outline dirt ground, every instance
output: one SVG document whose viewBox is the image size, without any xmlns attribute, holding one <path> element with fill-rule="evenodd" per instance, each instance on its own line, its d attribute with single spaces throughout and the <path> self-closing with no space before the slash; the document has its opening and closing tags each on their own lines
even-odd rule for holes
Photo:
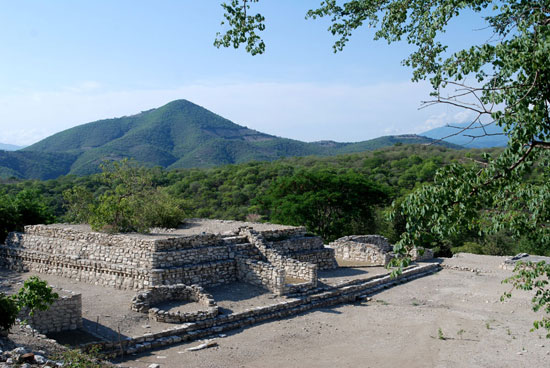
<svg viewBox="0 0 550 368">
<path fill-rule="evenodd" d="M 191 352 L 185 349 L 201 343 L 194 342 L 131 357 L 120 366 L 143 368 L 157 362 L 163 368 L 188 367 L 494 367 L 547 367 L 550 360 L 550 340 L 545 339 L 542 331 L 530 332 L 531 323 L 537 316 L 530 308 L 530 294 L 516 291 L 512 300 L 501 303 L 498 298 L 510 286 L 501 284 L 501 280 L 512 273 L 497 267 L 505 258 L 461 254 L 453 259 L 444 260 L 444 264 L 479 269 L 480 273 L 445 269 L 433 275 L 400 285 L 375 295 L 369 302 L 318 310 L 291 318 L 265 323 L 216 338 L 217 347 Z"/>
<path fill-rule="evenodd" d="M 542 331 L 530 332 L 532 321 L 538 317 L 530 308 L 530 294 L 516 291 L 512 300 L 501 303 L 498 297 L 510 287 L 501 284 L 501 280 L 510 275 L 511 271 L 498 268 L 505 258 L 462 254 L 442 261 L 445 267 L 473 269 L 479 272 L 448 269 L 378 293 L 368 302 L 316 310 L 291 318 L 268 322 L 241 330 L 235 330 L 222 337 L 215 337 L 218 347 L 192 352 L 186 348 L 199 345 L 201 340 L 139 355 L 133 355 L 118 363 L 122 367 L 146 368 L 153 363 L 160 364 L 161 368 L 192 367 L 546 367 L 550 358 L 550 340 L 545 339 Z M 149 321 L 146 315 L 129 311 L 129 303 L 134 292 L 109 289 L 47 275 L 39 275 L 55 285 L 82 293 L 84 322 L 87 329 L 105 337 L 116 338 L 118 328 L 125 337 L 163 330 L 174 325 Z M 223 312 L 228 313 L 274 302 L 280 298 L 247 284 L 236 283 L 207 289 L 214 295 Z M 383 272 L 383 268 L 369 267 L 357 267 L 319 273 L 320 282 L 333 285 L 348 280 L 372 276 Z M 0 270 L 0 291 L 15 288 L 29 275 Z"/>
</svg>

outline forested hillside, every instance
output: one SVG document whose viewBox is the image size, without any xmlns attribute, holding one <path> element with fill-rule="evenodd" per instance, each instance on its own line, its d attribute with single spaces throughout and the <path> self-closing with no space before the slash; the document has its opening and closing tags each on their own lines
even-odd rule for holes
<svg viewBox="0 0 550 368">
<path fill-rule="evenodd" d="M 52 179 L 64 174 L 85 175 L 97 173 L 102 162 L 128 158 L 148 167 L 158 166 L 169 169 L 200 167 L 200 168 L 254 161 L 272 161 L 285 157 L 314 155 L 325 156 L 376 149 L 397 144 L 417 144 L 434 143 L 433 139 L 414 135 L 390 136 L 356 143 L 320 142 L 309 143 L 265 134 L 236 124 L 202 107 L 185 100 L 176 100 L 161 107 L 130 116 L 98 121 L 82 125 L 60 132 L 17 152 L 0 152 L 0 178 L 14 177 L 24 179 Z M 461 148 L 447 143 L 437 143 L 443 146 Z"/>
<path fill-rule="evenodd" d="M 436 170 L 450 163 L 459 162 L 468 165 L 476 161 L 483 161 L 483 152 L 496 153 L 501 149 L 481 150 L 456 150 L 438 146 L 410 145 L 399 145 L 368 152 L 327 157 L 298 157 L 282 159 L 272 162 L 254 162 L 210 168 L 181 169 L 168 171 L 160 168 L 151 169 L 155 185 L 165 187 L 172 197 L 183 202 L 187 217 L 201 217 L 227 219 L 271 221 L 290 224 L 299 224 L 300 219 L 275 210 L 296 202 L 285 194 L 284 185 L 305 177 L 311 178 L 303 184 L 313 189 L 309 192 L 302 192 L 301 201 L 308 200 L 319 203 L 336 196 L 342 201 L 352 203 L 369 202 L 363 218 L 352 220 L 353 224 L 347 228 L 335 226 L 339 231 L 325 232 L 332 238 L 358 232 L 380 233 L 395 241 L 403 230 L 404 220 L 398 217 L 390 222 L 386 217 L 386 213 L 391 207 L 392 202 L 398 202 L 415 188 L 433 181 Z M 65 220 L 63 192 L 78 185 L 89 189 L 98 197 L 105 189 L 96 175 L 82 177 L 72 176 L 63 176 L 53 180 L 37 181 L 4 180 L 0 189 L 9 195 L 14 196 L 23 189 L 40 194 L 60 222 Z M 526 241 L 512 241 L 510 234 L 503 233 L 487 239 L 479 239 L 475 233 L 468 238 L 450 239 L 444 244 L 426 244 L 447 255 L 452 251 L 467 250 L 479 253 L 498 254 L 510 254 L 521 250 L 536 253 L 545 253 Z M 370 192 L 361 198 L 345 195 L 347 188 L 356 188 L 352 192 L 357 192 L 357 183 Z M 355 207 L 337 209 L 343 216 L 353 212 Z M 536 170 L 525 180 L 537 180 L 538 174 Z M 337 178 L 346 176 L 346 180 L 335 182 Z M 321 194 L 317 194 L 322 190 L 329 190 Z M 301 210 L 297 207 L 290 210 Z M 316 230 L 309 226 L 310 231 Z"/>
</svg>

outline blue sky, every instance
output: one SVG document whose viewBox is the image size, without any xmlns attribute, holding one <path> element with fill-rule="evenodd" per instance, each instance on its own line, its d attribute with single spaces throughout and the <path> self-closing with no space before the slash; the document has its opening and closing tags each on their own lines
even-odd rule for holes
<svg viewBox="0 0 550 368">
<path fill-rule="evenodd" d="M 400 64 L 412 48 L 404 43 L 388 45 L 385 41 L 372 41 L 373 31 L 366 28 L 357 32 L 343 52 L 334 55 L 331 48 L 334 38 L 326 30 L 327 20 L 304 20 L 305 11 L 318 5 L 319 1 L 265 0 L 255 7 L 267 17 L 267 29 L 263 36 L 267 46 L 266 54 L 252 57 L 242 50 L 217 49 L 212 45 L 216 32 L 221 31 L 222 9 L 218 0 L 195 1 L 187 0 L 82 0 L 16 1 L 0 0 L 0 14 L 2 55 L 0 68 L 0 142 L 27 145 L 66 128 L 100 119 L 128 115 L 163 105 L 174 99 L 185 98 L 238 123 L 263 132 L 306 141 L 324 140 L 359 141 L 390 134 L 418 133 L 437 126 L 469 120 L 468 114 L 442 106 L 418 110 L 421 100 L 429 98 L 430 87 L 425 83 L 414 84 L 410 82 L 411 71 Z M 468 16 L 450 27 L 447 39 L 454 48 L 465 46 L 471 35 L 479 38 L 483 24 L 478 16 Z"/>
</svg>

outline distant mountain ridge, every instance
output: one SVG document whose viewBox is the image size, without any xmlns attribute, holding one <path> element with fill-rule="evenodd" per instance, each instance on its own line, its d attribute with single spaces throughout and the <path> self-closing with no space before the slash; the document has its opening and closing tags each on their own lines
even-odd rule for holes
<svg viewBox="0 0 550 368">
<path fill-rule="evenodd" d="M 421 144 L 432 143 L 433 139 L 412 135 L 380 137 L 372 140 L 354 143 L 344 143 L 325 141 L 309 143 L 270 135 L 238 125 L 216 114 L 186 100 L 176 100 L 158 108 L 145 111 L 135 115 L 97 121 L 77 126 L 55 134 L 19 151 L 13 152 L 0 152 L 0 177 L 14 176 L 21 178 L 47 179 L 66 174 L 85 175 L 97 172 L 102 160 L 115 160 L 131 158 L 146 166 L 161 166 L 169 169 L 197 167 L 207 167 L 251 161 L 269 161 L 290 156 L 320 155 L 324 156 L 365 151 L 396 144 Z M 440 143 L 446 147 L 461 148 L 448 143 Z"/>
<path fill-rule="evenodd" d="M 503 147 L 507 145 L 508 141 L 508 137 L 503 134 L 503 129 L 495 124 L 488 125 L 483 128 L 478 124 L 474 124 L 471 128 L 467 128 L 471 123 L 464 123 L 462 124 L 455 124 L 452 126 L 445 126 L 433 129 L 419 134 L 419 135 L 438 140 L 442 139 L 446 142 L 462 146 L 465 148 L 480 148 Z M 467 135 L 480 137 L 474 139 Z M 460 131 L 465 128 L 467 130 Z"/>
<path fill-rule="evenodd" d="M 24 148 L 24 146 L 20 146 L 11 144 L 0 143 L 0 150 L 9 151 L 15 151 Z"/>
</svg>

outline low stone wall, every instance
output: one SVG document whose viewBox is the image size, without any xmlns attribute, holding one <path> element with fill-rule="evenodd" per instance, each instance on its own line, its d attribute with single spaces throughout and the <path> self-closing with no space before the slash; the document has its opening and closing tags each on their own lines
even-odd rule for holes
<svg viewBox="0 0 550 368">
<path fill-rule="evenodd" d="M 206 293 L 202 287 L 198 285 L 192 285 L 176 284 L 178 285 L 160 286 L 156 286 L 146 291 L 137 294 L 132 300 L 132 304 L 131 309 L 138 312 L 148 313 L 149 318 L 160 322 L 173 323 L 178 323 L 191 322 L 208 319 L 217 316 L 219 310 L 212 295 Z M 175 301 L 196 302 L 206 309 L 193 312 L 188 312 L 184 313 L 165 311 L 157 305 L 167 301 Z"/>
<path fill-rule="evenodd" d="M 288 276 L 297 279 L 303 280 L 310 283 L 312 287 L 317 286 L 317 265 L 309 263 L 303 262 L 289 258 L 282 258 L 279 264 L 285 271 L 286 276 Z"/>
<path fill-rule="evenodd" d="M 283 240 L 272 240 L 272 248 L 282 253 L 301 252 L 309 250 L 316 250 L 324 248 L 324 244 L 321 238 L 316 236 L 310 236 L 306 237 L 296 237 L 290 238 Z M 264 235 L 264 240 L 269 241 L 265 236 Z"/>
<path fill-rule="evenodd" d="M 223 246 L 224 244 L 223 240 L 221 235 L 215 234 L 199 234 L 195 235 L 191 235 L 172 237 L 164 239 L 156 239 L 154 243 L 155 245 L 155 251 L 177 250 L 201 247 L 207 246 L 211 247 L 214 246 Z"/>
<path fill-rule="evenodd" d="M 66 290 L 53 290 L 59 294 L 59 298 L 52 304 L 48 310 L 44 311 L 36 311 L 33 316 L 28 315 L 28 311 L 24 308 L 20 313 L 19 318 L 26 321 L 30 325 L 39 332 L 44 334 L 52 332 L 57 332 L 77 329 L 82 327 L 82 307 L 81 294 Z"/>
<path fill-rule="evenodd" d="M 151 285 L 151 277 L 150 272 L 146 269 L 138 269 L 127 266 L 109 264 L 105 262 L 93 261 L 82 259 L 73 260 L 63 259 L 55 255 L 37 252 L 30 250 L 8 247 L 0 245 L 0 267 L 16 271 L 32 271 L 75 279 L 83 282 L 122 289 L 142 289 Z"/>
<path fill-rule="evenodd" d="M 221 246 L 203 246 L 192 248 L 176 250 L 170 250 L 154 253 L 151 255 L 152 259 L 152 268 L 171 267 L 176 267 L 180 266 L 200 263 L 211 262 L 226 260 L 230 258 L 230 251 L 227 245 Z"/>
<path fill-rule="evenodd" d="M 107 240 L 103 239 L 100 235 L 108 235 L 95 233 L 83 234 L 76 233 L 81 236 L 72 236 L 73 230 L 66 234 L 62 233 L 58 228 L 51 229 L 54 236 L 50 237 L 41 234 L 42 230 L 35 234 L 36 228 L 41 225 L 34 225 L 25 227 L 25 231 L 33 231 L 30 233 L 20 233 L 14 232 L 10 233 L 6 239 L 6 245 L 13 248 L 31 250 L 35 252 L 58 257 L 59 261 L 84 259 L 92 261 L 112 263 L 137 268 L 142 267 L 152 267 L 151 253 L 154 248 L 153 242 L 147 241 L 139 241 L 136 239 L 119 236 L 110 235 L 109 241 L 115 242 L 122 241 L 116 245 L 106 244 Z M 101 239 L 101 242 L 93 243 L 95 238 Z M 65 234 L 65 238 L 60 236 Z M 89 236 L 90 240 L 86 240 Z"/>
<path fill-rule="evenodd" d="M 295 252 L 291 257 L 299 261 L 309 263 L 316 264 L 319 270 L 329 270 L 337 268 L 338 266 L 337 262 L 336 262 L 334 250 L 330 248 L 323 248 L 323 249 L 307 251 L 308 252 Z"/>
<path fill-rule="evenodd" d="M 307 236 L 303 237 L 295 237 L 280 241 L 273 241 L 271 244 L 271 248 L 283 255 L 285 255 L 302 262 L 312 263 L 317 265 L 319 269 L 324 270 L 333 269 L 338 266 L 335 257 L 333 249 L 325 247 L 321 238 L 316 236 Z"/>
<path fill-rule="evenodd" d="M 284 284 L 285 276 L 285 271 L 268 263 L 256 260 L 239 257 L 237 260 L 237 276 L 238 280 L 262 287 L 278 295 L 283 295 L 285 292 Z"/>
<path fill-rule="evenodd" d="M 362 262 L 373 265 L 381 265 L 386 266 L 392 258 L 391 252 L 393 249 L 392 245 L 389 243 L 385 237 L 377 235 L 353 235 L 340 238 L 329 244 L 328 246 L 334 250 L 335 257 L 339 259 L 351 261 Z"/>
<path fill-rule="evenodd" d="M 259 233 L 268 241 L 275 241 L 282 240 L 290 238 L 301 237 L 305 236 L 307 233 L 305 227 L 296 227 L 294 228 L 284 229 L 264 230 Z"/>
<path fill-rule="evenodd" d="M 434 253 L 432 249 L 416 247 L 414 247 L 409 253 L 410 256 L 413 261 L 421 261 L 430 260 L 434 258 Z"/>
</svg>

